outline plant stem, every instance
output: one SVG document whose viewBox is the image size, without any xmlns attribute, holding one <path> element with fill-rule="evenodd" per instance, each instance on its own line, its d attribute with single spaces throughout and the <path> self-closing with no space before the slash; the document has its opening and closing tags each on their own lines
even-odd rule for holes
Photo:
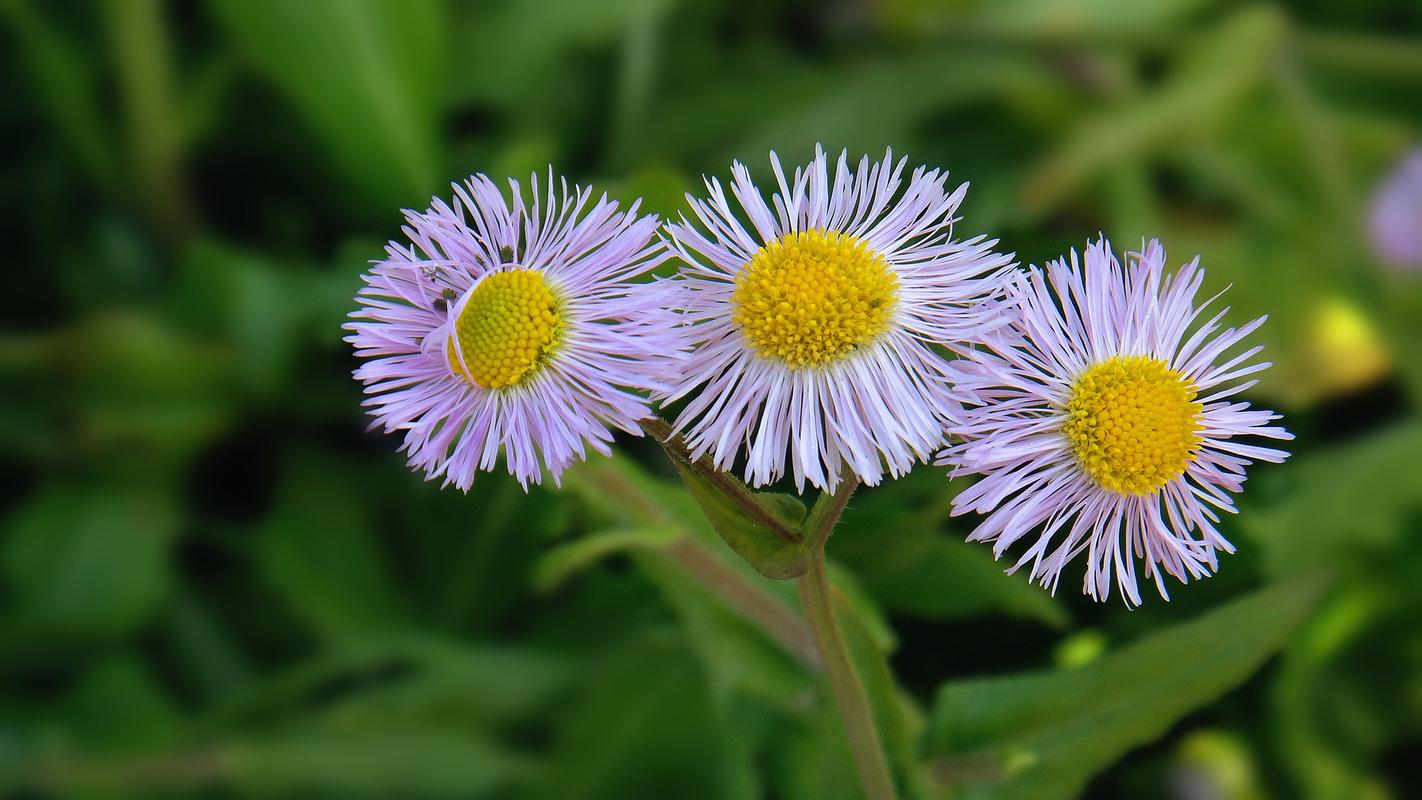
<svg viewBox="0 0 1422 800">
<path fill-rule="evenodd" d="M 834 616 L 832 597 L 826 573 L 823 544 L 812 549 L 809 570 L 797 580 L 804 609 L 817 643 L 827 678 L 833 691 L 864 792 L 867 800 L 892 800 L 896 796 L 893 782 L 874 721 L 866 690 L 850 658 Z"/>
<path fill-rule="evenodd" d="M 641 420 L 641 426 L 646 433 L 659 443 L 673 461 L 694 471 L 743 510 L 756 522 L 772 532 L 777 537 L 791 544 L 798 544 L 801 540 L 800 534 L 768 509 L 756 499 L 753 492 L 734 476 L 715 467 L 707 457 L 693 459 L 681 436 L 675 433 L 667 422 L 657 417 Z"/>
<path fill-rule="evenodd" d="M 859 484 L 857 476 L 846 472 L 834 494 L 820 493 L 804 524 L 804 529 L 809 544 L 822 552 L 828 539 L 843 513 L 852 495 L 857 489 Z"/>
<path fill-rule="evenodd" d="M 884 800 L 896 797 L 894 785 L 874 720 L 866 689 L 851 659 L 835 618 L 832 591 L 827 578 L 824 546 L 858 485 L 857 479 L 852 474 L 845 476 L 834 494 L 821 494 L 806 520 L 805 532 L 810 552 L 810 567 L 797 581 L 803 606 L 839 710 L 865 795 L 870 800 Z"/>
</svg>

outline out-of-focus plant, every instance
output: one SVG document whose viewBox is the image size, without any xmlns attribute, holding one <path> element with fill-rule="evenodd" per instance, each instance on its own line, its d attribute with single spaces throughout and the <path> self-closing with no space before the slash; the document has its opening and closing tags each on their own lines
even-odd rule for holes
<svg viewBox="0 0 1422 800">
<path fill-rule="evenodd" d="M 503 4 L 130 2 L 63 4 L 0 0 L 0 175 L 10 281 L 0 301 L 0 469 L 6 479 L 0 558 L 0 793 L 125 796 L 857 797 L 859 783 L 791 586 L 763 578 L 729 551 L 648 439 L 618 439 L 619 455 L 568 471 L 562 493 L 489 474 L 465 494 L 432 491 L 362 428 L 339 326 L 397 207 L 423 208 L 454 174 L 525 175 L 551 162 L 669 219 L 734 156 L 806 152 L 818 140 L 860 153 L 888 145 L 972 182 L 968 222 L 1009 242 L 1023 264 L 1042 264 L 1098 229 L 1129 248 L 1156 234 L 1177 254 L 1205 253 L 1208 295 L 1230 286 L 1228 323 L 1272 315 L 1256 335 L 1275 365 L 1246 396 L 1288 414 L 1295 458 L 1252 476 L 1238 523 L 1220 529 L 1240 550 L 1211 578 L 1134 611 L 1046 593 L 999 566 L 949 509 L 966 482 L 926 468 L 856 492 L 826 550 L 846 639 L 874 706 L 893 704 L 900 733 L 882 736 L 907 794 L 1144 796 L 1409 796 L 1417 793 L 1419 505 L 1411 463 L 1422 368 L 1422 286 L 1371 246 L 1369 205 L 1419 139 L 1422 18 L 1405 2 L 1238 4 L 1208 2 L 833 5 L 547 0 Z M 1316 603 L 1311 574 L 1322 565 L 1336 578 Z M 1178 669 L 1194 659 L 1220 665 L 1206 677 Z"/>
</svg>

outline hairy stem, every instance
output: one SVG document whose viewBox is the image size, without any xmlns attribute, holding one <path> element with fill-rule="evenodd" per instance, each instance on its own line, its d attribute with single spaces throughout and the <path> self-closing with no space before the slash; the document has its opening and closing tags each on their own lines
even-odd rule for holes
<svg viewBox="0 0 1422 800">
<path fill-rule="evenodd" d="M 823 546 L 818 546 L 812 551 L 810 569 L 797 580 L 804 609 L 817 643 L 827 678 L 833 691 L 865 796 L 871 800 L 891 800 L 896 797 L 894 785 L 874 720 L 865 687 L 851 659 L 835 620 L 831 590 L 826 573 Z"/>
<path fill-rule="evenodd" d="M 834 493 L 820 493 L 804 524 L 804 531 L 810 546 L 822 551 L 828 539 L 843 513 L 850 499 L 859 485 L 857 477 L 850 473 L 843 476 L 841 482 Z"/>
<path fill-rule="evenodd" d="M 827 577 L 825 559 L 825 545 L 858 485 L 857 477 L 850 474 L 844 476 L 835 492 L 820 494 L 805 523 L 805 534 L 810 550 L 810 567 L 798 580 L 800 596 L 836 701 L 866 797 L 873 800 L 896 797 L 894 786 L 863 682 L 849 655 L 834 615 L 832 593 Z"/>
</svg>

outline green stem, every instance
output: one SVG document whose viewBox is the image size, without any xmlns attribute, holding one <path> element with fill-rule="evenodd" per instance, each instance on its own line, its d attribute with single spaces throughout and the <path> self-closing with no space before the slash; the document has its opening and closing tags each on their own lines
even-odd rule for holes
<svg viewBox="0 0 1422 800">
<path fill-rule="evenodd" d="M 809 543 L 814 548 L 822 551 L 853 494 L 859 486 L 858 477 L 846 471 L 835 493 L 820 493 L 803 526 Z"/>
<path fill-rule="evenodd" d="M 825 545 L 858 484 L 854 475 L 846 475 L 834 494 L 821 494 L 805 523 L 806 535 L 810 553 L 810 568 L 797 580 L 802 603 L 839 710 L 864 793 L 869 800 L 891 800 L 896 797 L 894 786 L 865 687 L 850 657 L 834 615 L 834 604 L 826 572 Z"/>
<path fill-rule="evenodd" d="M 894 785 L 874 721 L 866 690 L 851 660 L 835 619 L 830 586 L 827 579 L 823 546 L 813 549 L 809 570 L 797 580 L 804 609 L 817 643 L 828 680 L 833 691 L 865 796 L 870 800 L 891 800 L 896 797 Z"/>
</svg>

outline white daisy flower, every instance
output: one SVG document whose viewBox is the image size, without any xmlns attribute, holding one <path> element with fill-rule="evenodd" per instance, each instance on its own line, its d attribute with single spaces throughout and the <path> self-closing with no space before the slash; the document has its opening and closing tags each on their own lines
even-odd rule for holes
<svg viewBox="0 0 1422 800">
<path fill-rule="evenodd" d="M 669 402 L 694 393 L 675 423 L 697 458 L 708 453 L 719 469 L 730 470 L 744 449 L 746 481 L 759 486 L 781 479 L 788 466 L 798 488 L 806 482 L 832 492 L 846 469 L 870 485 L 887 473 L 898 476 L 939 449 L 954 405 L 944 378 L 947 362 L 940 348 L 957 349 L 1007 320 L 996 304 L 1013 257 L 992 252 L 997 241 L 954 239 L 953 227 L 967 184 L 946 191 L 947 173 L 920 167 L 904 180 L 905 160 L 871 162 L 865 156 L 853 170 L 842 152 L 831 176 L 826 156 L 818 147 L 813 161 L 788 179 L 774 153 L 770 156 L 779 191 L 767 202 L 742 163 L 732 164 L 734 211 L 719 180 L 707 179 L 708 199 L 688 197 L 695 220 L 666 225 L 671 244 L 685 263 L 678 280 L 693 351 L 660 399 Z"/>
<path fill-rule="evenodd" d="M 1120 264 L 1104 239 L 1087 248 L 1083 265 L 1076 255 L 1017 275 L 1007 297 L 1018 315 L 1012 326 L 990 337 L 983 348 L 953 366 L 956 389 L 965 406 L 965 418 L 950 431 L 956 441 L 939 461 L 984 478 L 955 498 L 953 514 L 976 512 L 988 515 L 968 539 L 993 542 L 996 557 L 1023 539 L 1031 542 L 1009 572 L 1030 564 L 1030 576 L 1054 591 L 1066 564 L 1079 554 L 1086 553 L 1085 592 L 1100 601 L 1110 595 L 1112 582 L 1129 605 L 1139 605 L 1137 562 L 1168 600 L 1162 571 L 1183 582 L 1215 572 L 1218 551 L 1233 552 L 1233 546 L 1217 531 L 1218 511 L 1235 512 L 1232 496 L 1243 488 L 1246 467 L 1255 460 L 1280 462 L 1288 453 L 1239 441 L 1244 435 L 1291 440 L 1291 433 L 1271 424 L 1280 416 L 1231 399 L 1258 381 L 1239 381 L 1270 366 L 1255 360 L 1261 346 L 1230 353 L 1264 322 L 1263 316 L 1239 328 L 1220 328 L 1225 308 L 1203 324 L 1196 324 L 1210 301 L 1194 303 L 1205 273 L 1195 259 L 1172 276 L 1164 274 L 1165 250 L 1154 240 Z"/>
<path fill-rule="evenodd" d="M 637 203 L 624 212 L 604 195 L 594 202 L 591 189 L 553 180 L 552 172 L 543 188 L 533 175 L 526 199 L 518 182 L 510 180 L 508 197 L 484 174 L 453 185 L 453 206 L 437 198 L 426 212 L 406 211 L 408 243 L 390 242 L 386 258 L 366 273 L 347 339 L 364 362 L 354 373 L 365 386 L 367 408 L 385 432 L 400 432 L 411 467 L 467 491 L 479 470 L 493 470 L 500 458 L 521 483 L 539 482 L 545 470 L 554 479 L 591 449 L 608 455 L 613 428 L 640 435 L 639 421 L 652 416 L 647 391 L 661 387 L 649 377 L 662 369 L 653 364 L 676 355 L 682 344 L 667 298 L 670 282 L 646 283 L 642 279 L 668 255 L 655 235 L 658 218 L 637 215 Z"/>
</svg>

